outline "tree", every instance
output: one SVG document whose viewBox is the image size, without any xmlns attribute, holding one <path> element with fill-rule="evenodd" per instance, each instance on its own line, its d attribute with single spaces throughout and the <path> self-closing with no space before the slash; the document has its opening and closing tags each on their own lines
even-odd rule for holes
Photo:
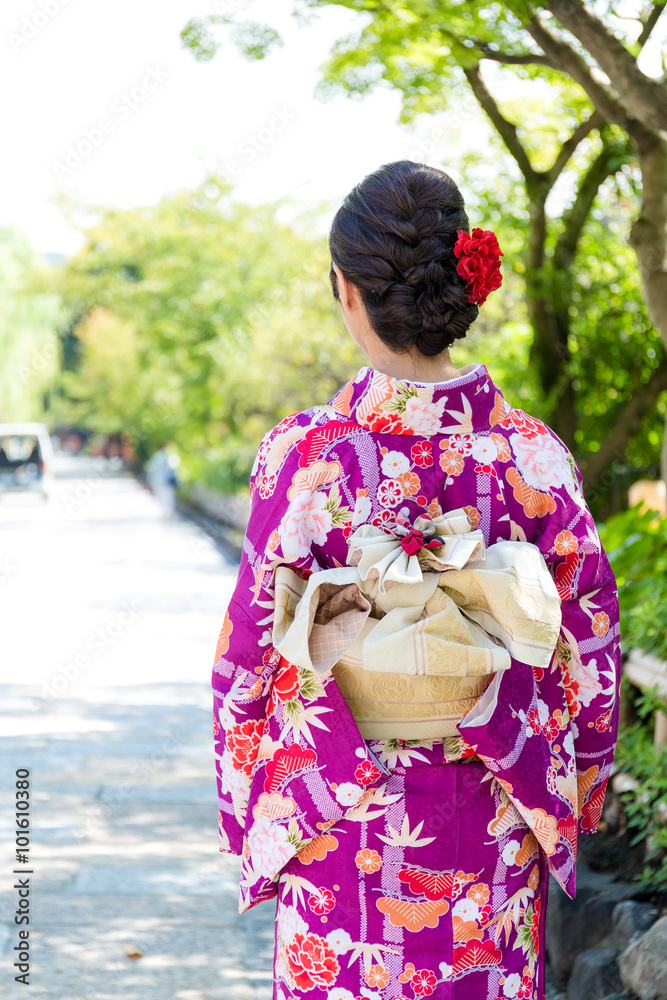
<svg viewBox="0 0 667 1000">
<path fill-rule="evenodd" d="M 11 230 L 3 230 L 0 234 L 0 355 L 0 421 L 21 421 L 42 419 L 50 390 L 57 375 L 59 366 L 58 323 L 61 317 L 59 298 L 52 289 L 52 281 L 46 266 L 23 238 Z"/>
<path fill-rule="evenodd" d="M 103 209 L 85 231 L 86 245 L 69 261 L 62 278 L 64 300 L 74 320 L 74 335 L 79 345 L 73 369 L 63 373 L 59 413 L 103 433 L 127 432 L 143 459 L 166 439 L 173 439 L 182 453 L 184 475 L 230 492 L 247 486 L 247 476 L 263 432 L 287 414 L 330 397 L 362 359 L 343 327 L 326 290 L 328 260 L 321 241 L 277 222 L 275 204 L 250 208 L 231 199 L 229 186 L 211 176 L 198 189 L 162 199 L 157 205 L 131 210 Z"/>
<path fill-rule="evenodd" d="M 611 2 L 586 5 L 576 0 L 558 0 L 554 3 L 494 2 L 481 5 L 449 0 L 301 0 L 296 14 L 337 5 L 360 13 L 360 31 L 335 43 L 320 90 L 362 94 L 385 84 L 400 91 L 403 101 L 402 119 L 407 123 L 424 113 L 444 110 L 471 92 L 517 166 L 527 196 L 528 218 L 524 257 L 527 302 L 533 334 L 530 360 L 538 372 L 549 420 L 580 459 L 588 485 L 593 485 L 615 458 L 621 458 L 667 388 L 667 361 L 661 348 L 644 368 L 644 379 L 629 381 L 607 408 L 608 433 L 588 455 L 579 447 L 578 418 L 582 410 L 571 314 L 582 242 L 592 211 L 608 178 L 627 186 L 622 168 L 639 166 L 626 175 L 639 209 L 629 234 L 639 264 L 647 313 L 667 345 L 667 147 L 663 134 L 667 93 L 664 81 L 646 76 L 637 61 L 665 6 L 660 2 L 641 9 L 634 38 L 629 34 L 628 21 L 619 19 Z M 560 108 L 551 122 L 532 132 L 518 105 L 494 95 L 509 74 L 526 81 L 545 82 L 559 94 Z M 182 37 L 198 58 L 211 58 L 218 44 L 209 27 L 232 22 L 230 17 L 219 16 L 191 21 Z M 234 29 L 246 54 L 263 57 L 278 40 L 272 29 L 247 23 Z M 571 198 L 560 218 L 549 217 L 547 201 L 564 178 L 570 182 Z M 633 337 L 639 353 L 645 353 L 645 338 Z M 497 68 L 490 84 L 488 69 Z M 610 79 L 602 83 L 600 70 Z"/>
</svg>

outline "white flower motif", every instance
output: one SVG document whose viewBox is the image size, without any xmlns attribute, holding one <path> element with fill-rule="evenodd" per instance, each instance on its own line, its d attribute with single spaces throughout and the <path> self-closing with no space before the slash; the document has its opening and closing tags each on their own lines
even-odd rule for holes
<svg viewBox="0 0 667 1000">
<path fill-rule="evenodd" d="M 477 436 L 473 439 L 472 452 L 473 457 L 479 462 L 485 464 L 489 464 L 498 458 L 497 446 L 490 436 Z"/>
<path fill-rule="evenodd" d="M 282 519 L 278 528 L 283 554 L 290 557 L 298 557 L 308 555 L 312 543 L 323 545 L 332 526 L 331 513 L 325 509 L 327 498 L 322 492 L 305 492 L 296 497 L 290 504 Z"/>
<path fill-rule="evenodd" d="M 308 934 L 308 927 L 305 921 L 293 906 L 282 906 L 278 908 L 277 915 L 278 931 L 286 946 L 293 942 L 295 934 L 299 933 L 305 936 Z"/>
<path fill-rule="evenodd" d="M 326 941 L 336 955 L 342 954 L 349 950 L 352 943 L 352 939 L 348 932 L 342 929 L 333 930 L 326 935 Z"/>
<path fill-rule="evenodd" d="M 263 876 L 271 878 L 281 869 L 294 854 L 292 846 L 287 843 L 287 828 L 265 818 L 261 818 L 255 821 L 248 835 L 248 841 L 255 870 L 259 869 Z"/>
<path fill-rule="evenodd" d="M 465 897 L 457 901 L 452 910 L 452 914 L 459 917 L 465 921 L 476 920 L 480 913 L 480 908 L 471 898 Z"/>
<path fill-rule="evenodd" d="M 389 451 L 382 457 L 381 468 L 384 475 L 390 478 L 395 478 L 409 470 L 410 466 L 410 461 L 408 457 L 399 451 Z"/>
<path fill-rule="evenodd" d="M 351 524 L 353 528 L 364 523 L 369 519 L 372 508 L 371 502 L 368 496 L 357 496 Z"/>
<path fill-rule="evenodd" d="M 348 782 L 339 784 L 335 792 L 335 797 L 340 804 L 346 806 L 353 806 L 357 804 L 360 798 L 363 793 L 363 789 L 358 785 Z"/>
<path fill-rule="evenodd" d="M 519 973 L 513 973 L 506 977 L 503 986 L 503 992 L 505 997 L 510 998 L 516 998 L 521 984 L 521 977 Z"/>
<path fill-rule="evenodd" d="M 442 416 L 446 401 L 444 396 L 435 403 L 427 400 L 420 396 L 412 396 L 407 400 L 405 410 L 401 417 L 401 421 L 409 427 L 416 433 L 426 436 L 431 436 L 437 434 L 441 427 Z"/>
<path fill-rule="evenodd" d="M 565 753 L 572 757 L 573 757 L 575 752 L 574 743 L 573 737 L 571 732 L 567 732 L 562 742 L 563 749 Z"/>
<path fill-rule="evenodd" d="M 327 993 L 327 1000 L 355 1000 L 354 996 L 351 991 L 344 988 L 337 987 Z"/>
<path fill-rule="evenodd" d="M 245 810 L 248 802 L 251 778 L 245 772 L 234 767 L 233 757 L 230 750 L 224 749 L 220 762 L 221 784 L 222 791 L 230 794 L 235 806 Z"/>
<path fill-rule="evenodd" d="M 550 434 L 537 434 L 531 438 L 515 433 L 510 436 L 509 441 L 516 457 L 517 465 L 522 476 L 528 485 L 541 490 L 550 487 L 557 487 L 567 484 L 571 485 L 572 474 L 563 449 Z"/>
<path fill-rule="evenodd" d="M 518 840 L 513 840 L 506 844 L 502 852 L 502 860 L 508 867 L 515 864 L 516 856 L 521 846 Z"/>
<path fill-rule="evenodd" d="M 453 969 L 452 965 L 445 962 L 439 963 L 439 969 L 441 976 L 444 980 L 450 979 L 452 975 Z"/>
</svg>

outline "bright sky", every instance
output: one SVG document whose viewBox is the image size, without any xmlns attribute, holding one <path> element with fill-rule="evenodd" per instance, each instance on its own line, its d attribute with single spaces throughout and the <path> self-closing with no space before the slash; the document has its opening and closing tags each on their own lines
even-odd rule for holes
<svg viewBox="0 0 667 1000">
<path fill-rule="evenodd" d="M 4 96 L 2 130 L 6 140 L 0 200 L 0 225 L 13 225 L 23 231 L 40 251 L 72 253 L 81 241 L 53 200 L 62 191 L 88 203 L 127 206 L 151 203 L 167 192 L 196 185 L 209 169 L 236 161 L 237 196 L 253 203 L 288 196 L 308 205 L 328 198 L 336 202 L 367 173 L 384 162 L 405 157 L 426 160 L 446 167 L 453 154 L 445 138 L 425 156 L 417 153 L 418 143 L 432 134 L 432 125 L 424 123 L 416 135 L 398 125 L 399 97 L 385 90 L 359 102 L 340 97 L 324 104 L 313 96 L 319 68 L 334 40 L 350 31 L 358 19 L 348 11 L 330 7 L 307 28 L 298 28 L 290 16 L 292 0 L 118 0 L 5 0 L 0 13 L 0 38 L 5 52 L 0 64 L 0 87 Z M 199 64 L 180 45 L 179 32 L 190 17 L 211 13 L 222 3 L 239 6 L 238 18 L 269 22 L 280 30 L 287 44 L 262 62 L 248 62 L 227 42 L 210 63 Z M 473 104 L 462 112 L 473 125 L 478 114 Z M 80 144 L 85 155 L 74 161 L 67 150 Z M 476 141 L 485 142 L 485 127 L 474 126 Z M 454 134 L 461 119 L 452 111 Z"/>
<path fill-rule="evenodd" d="M 0 35 L 5 48 L 0 71 L 6 143 L 0 194 L 0 225 L 16 225 L 42 251 L 72 252 L 79 244 L 79 235 L 67 224 L 52 197 L 65 190 L 89 202 L 127 206 L 154 202 L 166 192 L 198 184 L 207 169 L 236 160 L 238 196 L 256 203 L 288 195 L 307 201 L 341 197 L 369 171 L 387 161 L 411 155 L 416 142 L 409 132 L 397 125 L 399 97 L 386 91 L 359 103 L 342 97 L 326 104 L 312 97 L 319 69 L 333 40 L 351 28 L 353 18 L 346 10 L 332 9 L 306 29 L 299 29 L 290 16 L 291 0 L 256 0 L 235 16 L 273 23 L 283 33 L 287 44 L 262 62 L 248 62 L 227 42 L 210 63 L 200 64 L 180 45 L 179 33 L 189 18 L 216 9 L 196 0 L 66 0 L 12 0 L 2 5 Z M 86 129 L 99 144 L 71 170 L 66 164 L 67 147 L 86 140 Z M 41 4 L 57 10 L 26 44 L 11 37 L 27 31 L 25 19 L 43 21 Z M 154 89 L 143 91 L 131 92 L 145 82 Z M 254 137 L 261 150 L 251 154 Z M 106 119 L 106 133 L 99 126 Z"/>
</svg>

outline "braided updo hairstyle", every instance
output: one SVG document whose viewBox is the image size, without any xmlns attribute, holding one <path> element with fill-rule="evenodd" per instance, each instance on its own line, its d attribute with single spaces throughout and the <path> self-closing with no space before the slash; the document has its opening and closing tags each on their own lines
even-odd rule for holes
<svg viewBox="0 0 667 1000">
<path fill-rule="evenodd" d="M 470 231 L 462 195 L 454 181 L 442 170 L 407 160 L 402 160 L 384 165 L 364 178 L 348 195 L 333 219 L 329 239 L 331 260 L 359 291 L 374 331 L 389 348 L 400 354 L 415 348 L 425 356 L 435 356 L 465 335 L 478 314 L 478 306 L 469 302 L 465 281 L 456 271 L 457 260 L 453 252 L 458 230 Z M 337 277 L 332 266 L 330 276 L 334 298 L 339 298 Z"/>
</svg>

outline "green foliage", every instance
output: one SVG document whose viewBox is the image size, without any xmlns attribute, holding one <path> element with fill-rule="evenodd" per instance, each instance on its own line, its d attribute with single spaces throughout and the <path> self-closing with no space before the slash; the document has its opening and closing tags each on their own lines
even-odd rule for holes
<svg viewBox="0 0 667 1000">
<path fill-rule="evenodd" d="M 70 261 L 63 275 L 63 291 L 80 345 L 78 366 L 62 375 L 59 414 L 103 433 L 127 431 L 142 458 L 170 438 L 180 450 L 182 478 L 231 492 L 244 489 L 262 433 L 287 414 L 327 400 L 363 361 L 341 322 L 328 285 L 329 260 L 323 241 L 295 231 L 275 220 L 278 206 L 247 207 L 231 199 L 229 187 L 212 176 L 199 189 L 166 198 L 155 206 L 130 210 L 107 209 L 87 232 L 86 246 Z"/>
<path fill-rule="evenodd" d="M 639 783 L 637 789 L 621 794 L 629 826 L 635 833 L 632 843 L 648 843 L 649 847 L 646 853 L 646 864 L 638 879 L 642 885 L 652 890 L 667 891 L 667 827 L 656 821 L 656 808 L 667 806 L 667 744 L 657 753 L 653 740 L 653 721 L 656 711 L 667 711 L 667 706 L 655 691 L 643 691 L 635 696 L 625 678 L 623 684 L 623 694 L 626 701 L 634 700 L 634 708 L 638 718 L 632 724 L 621 727 L 615 759 L 615 764 L 620 771 L 630 773 Z"/>
<path fill-rule="evenodd" d="M 667 659 L 667 517 L 660 518 L 650 511 L 642 513 L 637 506 L 609 519 L 600 529 L 600 536 L 618 583 L 622 643 L 626 653 L 636 647 L 662 659 Z M 667 804 L 667 745 L 656 753 L 653 736 L 655 712 L 667 709 L 657 690 L 638 690 L 624 677 L 621 696 L 625 707 L 625 717 L 632 720 L 621 724 L 615 762 L 617 768 L 632 775 L 640 783 L 638 788 L 622 796 L 629 825 L 635 832 L 633 843 L 647 843 L 651 846 L 646 855 L 646 865 L 638 878 L 642 884 L 653 889 L 667 891 L 667 828 L 656 822 L 655 813 L 659 804 Z"/>
<path fill-rule="evenodd" d="M 51 273 L 25 241 L 12 231 L 4 230 L 0 232 L 0 358 L 0 421 L 38 420 L 43 418 L 49 393 L 59 369 L 59 351 L 57 327 L 62 315 L 59 298 L 55 292 Z"/>
<path fill-rule="evenodd" d="M 611 518 L 600 528 L 600 536 L 617 580 L 621 615 L 621 633 L 624 649 L 628 651 L 635 646 L 662 659 L 667 659 L 667 517 L 658 518 L 654 512 L 641 513 L 638 505 Z"/>
</svg>

